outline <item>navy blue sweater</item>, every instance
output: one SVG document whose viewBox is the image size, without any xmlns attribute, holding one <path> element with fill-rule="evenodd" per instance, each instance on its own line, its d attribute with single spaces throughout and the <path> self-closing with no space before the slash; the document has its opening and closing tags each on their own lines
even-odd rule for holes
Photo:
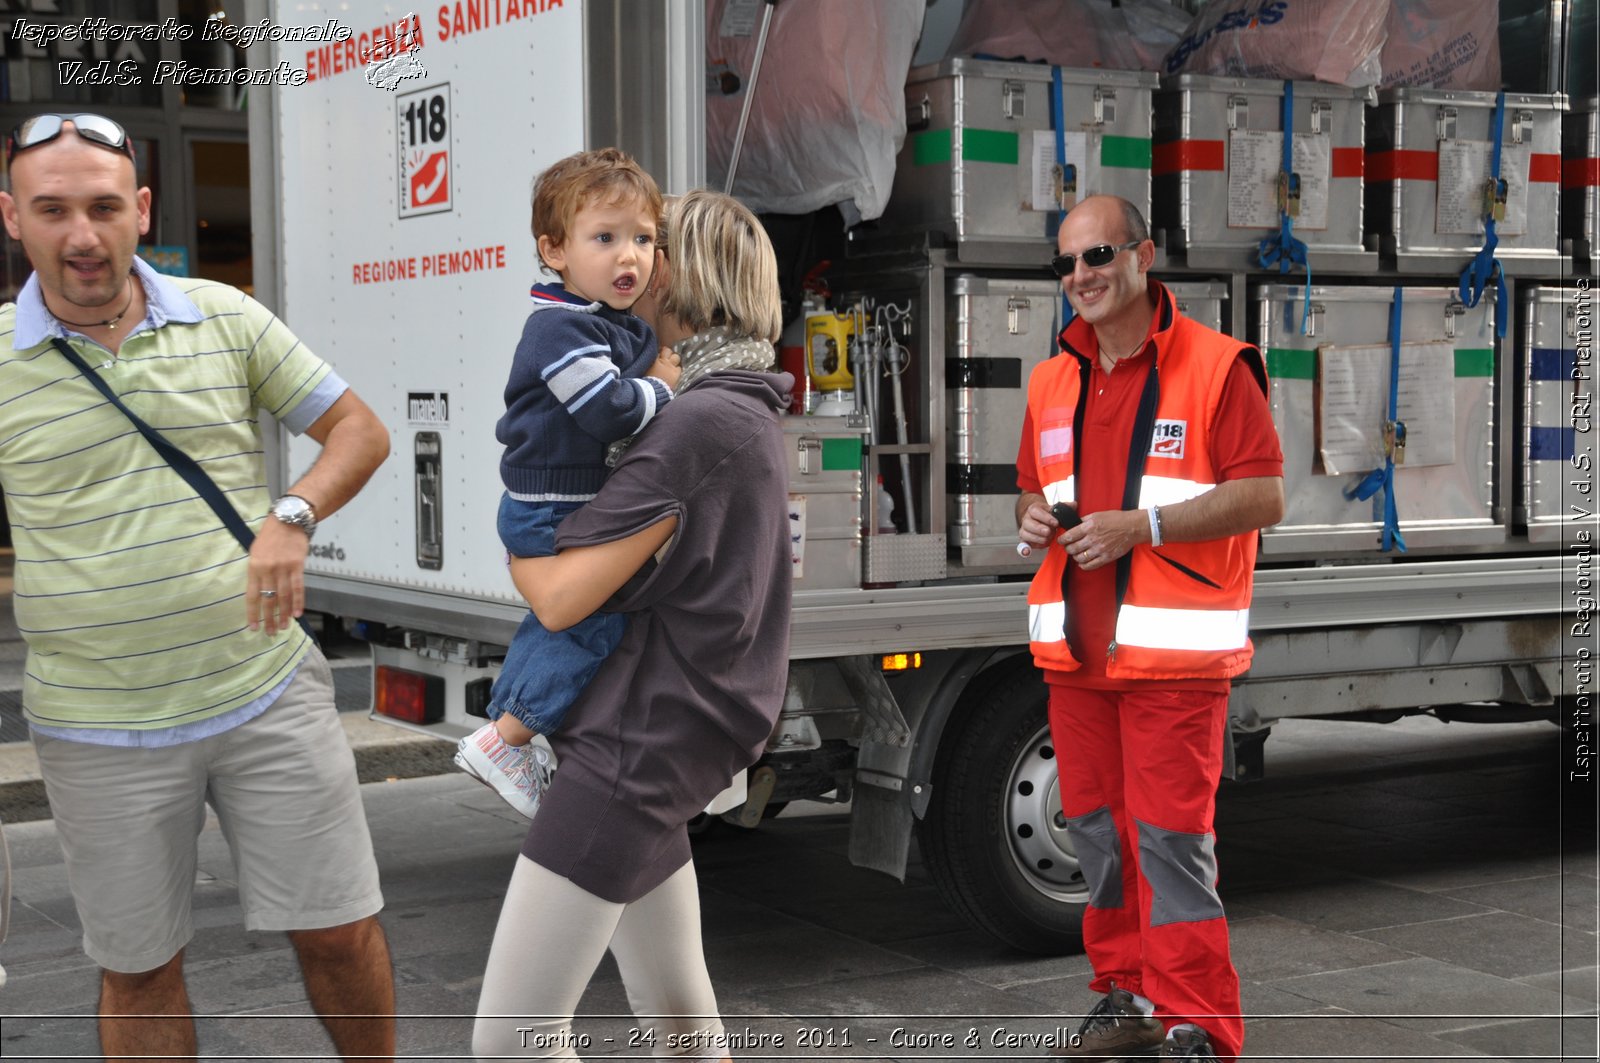
<svg viewBox="0 0 1600 1063">
<path fill-rule="evenodd" d="M 599 490 L 607 471 L 603 460 L 609 443 L 639 432 L 671 398 L 671 391 L 661 381 L 643 376 L 658 356 L 658 344 L 648 324 L 631 314 L 571 295 L 559 284 L 533 286 L 533 307 L 516 351 L 505 392 L 506 412 L 497 424 L 496 437 L 504 446 L 500 471 L 506 491 L 523 500 L 587 500 Z"/>
</svg>

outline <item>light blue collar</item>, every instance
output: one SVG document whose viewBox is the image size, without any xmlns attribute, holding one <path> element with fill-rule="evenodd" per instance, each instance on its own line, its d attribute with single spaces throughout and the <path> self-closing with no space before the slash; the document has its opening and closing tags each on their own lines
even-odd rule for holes
<svg viewBox="0 0 1600 1063">
<path fill-rule="evenodd" d="M 133 259 L 133 272 L 143 286 L 146 300 L 146 316 L 126 333 L 130 336 L 145 328 L 157 329 L 169 323 L 194 324 L 205 320 L 202 312 L 178 287 L 135 255 Z M 87 337 L 65 325 L 49 312 L 44 302 L 37 272 L 31 275 L 17 296 L 13 347 L 20 352 L 55 338 L 74 336 Z"/>
</svg>

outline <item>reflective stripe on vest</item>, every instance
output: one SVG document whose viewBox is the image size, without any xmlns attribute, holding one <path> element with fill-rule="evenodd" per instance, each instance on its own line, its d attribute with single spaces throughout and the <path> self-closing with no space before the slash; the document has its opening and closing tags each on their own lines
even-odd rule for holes
<svg viewBox="0 0 1600 1063">
<path fill-rule="evenodd" d="M 1075 483 L 1075 475 L 1068 475 L 1065 479 L 1044 485 L 1042 492 L 1046 500 L 1046 504 L 1050 506 L 1063 502 L 1076 504 Z"/>
<path fill-rule="evenodd" d="M 1115 638 L 1119 646 L 1139 646 L 1160 649 L 1210 652 L 1243 649 L 1248 643 L 1248 609 L 1226 610 L 1159 608 L 1124 603 L 1117 617 Z"/>
<path fill-rule="evenodd" d="M 1140 509 L 1147 510 L 1152 506 L 1166 506 L 1190 500 L 1211 490 L 1217 485 L 1189 480 L 1161 476 L 1147 472 L 1141 479 L 1138 505 Z"/>
<path fill-rule="evenodd" d="M 1030 642 L 1039 643 L 1064 642 L 1064 635 L 1066 611 L 1064 602 L 1057 601 L 1028 606 Z"/>
</svg>

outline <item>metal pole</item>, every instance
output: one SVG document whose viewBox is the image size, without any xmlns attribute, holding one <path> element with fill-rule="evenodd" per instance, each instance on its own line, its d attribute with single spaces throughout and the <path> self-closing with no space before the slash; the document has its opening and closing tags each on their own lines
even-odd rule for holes
<svg viewBox="0 0 1600 1063">
<path fill-rule="evenodd" d="M 747 125 L 763 59 L 773 12 L 778 0 L 766 0 L 766 6 L 763 12 L 755 56 L 746 90 L 732 151 L 724 190 L 725 194 L 732 194 Z"/>
</svg>

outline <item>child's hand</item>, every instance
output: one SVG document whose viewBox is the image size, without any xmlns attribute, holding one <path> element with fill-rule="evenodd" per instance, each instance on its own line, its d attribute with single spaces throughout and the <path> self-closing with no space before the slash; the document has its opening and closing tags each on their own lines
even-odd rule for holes
<svg viewBox="0 0 1600 1063">
<path fill-rule="evenodd" d="M 661 380 L 669 389 L 676 390 L 681 376 L 680 359 L 670 347 L 662 346 L 656 360 L 645 375 Z"/>
</svg>

